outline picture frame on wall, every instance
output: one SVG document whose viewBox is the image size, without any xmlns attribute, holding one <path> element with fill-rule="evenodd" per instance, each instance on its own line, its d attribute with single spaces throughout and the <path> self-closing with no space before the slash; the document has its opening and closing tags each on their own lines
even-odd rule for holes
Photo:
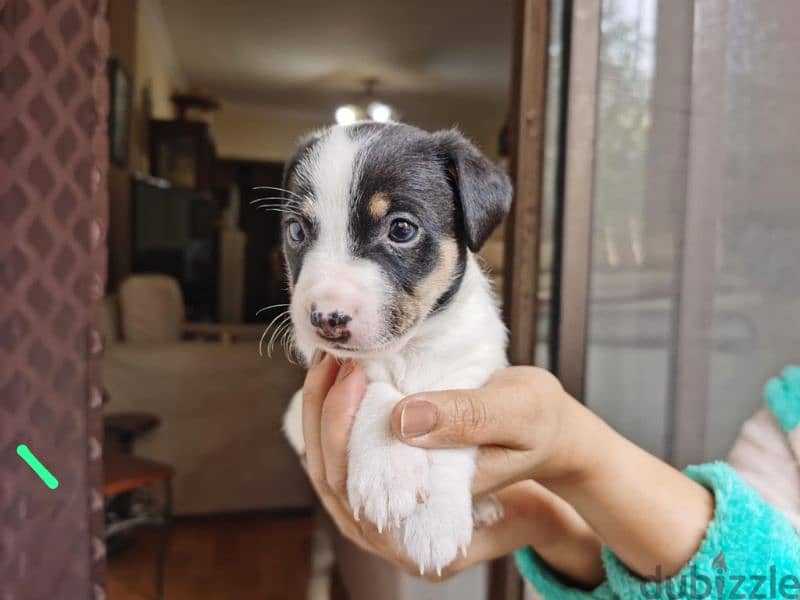
<svg viewBox="0 0 800 600">
<path fill-rule="evenodd" d="M 109 111 L 109 137 L 110 159 L 119 166 L 126 166 L 128 159 L 130 110 L 131 100 L 131 87 L 129 74 L 117 59 L 110 59 L 109 65 L 110 106 Z"/>
</svg>

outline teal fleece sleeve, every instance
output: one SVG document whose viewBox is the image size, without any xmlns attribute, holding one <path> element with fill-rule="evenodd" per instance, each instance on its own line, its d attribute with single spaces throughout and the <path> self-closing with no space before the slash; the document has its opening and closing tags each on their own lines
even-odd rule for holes
<svg viewBox="0 0 800 600">
<path fill-rule="evenodd" d="M 545 599 L 584 599 L 617 597 L 626 600 L 656 600 L 738 598 L 768 598 L 772 600 L 800 600 L 800 538 L 787 519 L 764 501 L 726 463 L 716 462 L 686 469 L 685 474 L 712 491 L 715 497 L 714 516 L 698 551 L 687 565 L 675 576 L 663 579 L 658 571 L 651 574 L 656 581 L 647 581 L 635 575 L 607 548 L 602 552 L 608 580 L 596 589 L 587 592 L 570 587 L 561 581 L 530 548 L 517 551 L 516 558 L 520 571 Z"/>
<path fill-rule="evenodd" d="M 770 379 L 766 384 L 764 390 L 764 397 L 766 404 L 784 431 L 788 433 L 800 425 L 800 366 L 788 366 L 782 372 L 780 377 Z"/>
<path fill-rule="evenodd" d="M 609 584 L 606 580 L 593 590 L 584 590 L 573 587 L 561 580 L 531 548 L 527 547 L 515 552 L 515 557 L 518 569 L 524 578 L 530 583 L 545 600 L 553 599 L 576 600 L 610 600 L 616 597 Z"/>
</svg>

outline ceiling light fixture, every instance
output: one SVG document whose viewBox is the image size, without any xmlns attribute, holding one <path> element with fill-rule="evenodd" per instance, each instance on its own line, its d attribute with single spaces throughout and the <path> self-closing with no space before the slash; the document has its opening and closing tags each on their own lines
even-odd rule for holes
<svg viewBox="0 0 800 600">
<path fill-rule="evenodd" d="M 334 116 L 337 124 L 344 125 L 348 125 L 363 119 L 369 119 L 374 121 L 383 123 L 393 121 L 397 119 L 397 115 L 395 111 L 389 104 L 379 101 L 374 98 L 374 89 L 378 82 L 376 78 L 370 78 L 365 80 L 363 84 L 365 89 L 362 95 L 362 102 L 341 105 L 335 111 Z"/>
<path fill-rule="evenodd" d="M 348 125 L 356 122 L 359 118 L 357 107 L 353 105 L 342 105 L 336 109 L 335 114 L 336 122 L 341 125 Z"/>
<path fill-rule="evenodd" d="M 382 102 L 372 101 L 367 107 L 367 113 L 372 120 L 383 123 L 392 120 L 393 112 L 390 106 Z"/>
</svg>

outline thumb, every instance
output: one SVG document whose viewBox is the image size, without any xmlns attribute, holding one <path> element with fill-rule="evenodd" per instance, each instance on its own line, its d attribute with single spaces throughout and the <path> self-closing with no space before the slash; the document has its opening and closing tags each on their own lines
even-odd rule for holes
<svg viewBox="0 0 800 600">
<path fill-rule="evenodd" d="M 502 390 L 489 388 L 440 391 L 413 395 L 402 400 L 394 407 L 391 422 L 394 435 L 407 444 L 427 448 L 452 448 L 472 446 L 493 445 L 517 448 L 524 446 L 525 413 L 531 413 L 520 405 L 517 394 L 496 394 Z"/>
</svg>

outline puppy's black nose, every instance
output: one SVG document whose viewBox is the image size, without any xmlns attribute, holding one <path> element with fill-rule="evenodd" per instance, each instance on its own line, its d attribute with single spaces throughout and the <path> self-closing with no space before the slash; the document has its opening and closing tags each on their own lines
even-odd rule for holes
<svg viewBox="0 0 800 600">
<path fill-rule="evenodd" d="M 352 320 L 350 316 L 340 312 L 336 311 L 330 313 L 327 317 L 327 324 L 332 327 L 346 326 L 349 321 Z"/>
<path fill-rule="evenodd" d="M 319 311 L 314 303 L 312 304 L 309 317 L 312 325 L 319 330 L 318 333 L 323 337 L 331 339 L 336 339 L 350 336 L 347 330 L 347 325 L 353 318 L 349 315 L 337 310 L 328 312 Z"/>
<path fill-rule="evenodd" d="M 341 312 L 336 311 L 329 313 L 326 315 L 319 311 L 312 311 L 310 314 L 310 322 L 315 327 L 326 327 L 333 328 L 346 326 L 348 322 L 352 320 L 352 317 Z"/>
<path fill-rule="evenodd" d="M 323 318 L 321 312 L 313 311 L 310 314 L 310 321 L 313 327 L 321 327 Z"/>
</svg>

